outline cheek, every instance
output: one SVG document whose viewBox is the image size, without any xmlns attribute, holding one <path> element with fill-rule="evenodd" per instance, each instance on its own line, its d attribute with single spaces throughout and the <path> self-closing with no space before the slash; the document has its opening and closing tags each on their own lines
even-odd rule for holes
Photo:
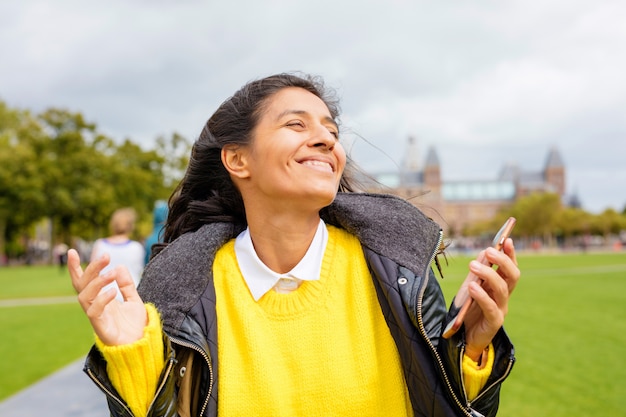
<svg viewBox="0 0 626 417">
<path fill-rule="evenodd" d="M 345 150 L 341 144 L 339 143 L 335 144 L 334 152 L 338 162 L 338 170 L 339 174 L 342 174 L 346 164 L 346 160 L 347 158 Z"/>
</svg>

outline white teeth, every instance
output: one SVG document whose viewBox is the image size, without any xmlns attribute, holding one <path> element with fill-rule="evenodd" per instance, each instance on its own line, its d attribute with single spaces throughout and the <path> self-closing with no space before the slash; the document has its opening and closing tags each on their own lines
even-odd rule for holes
<svg viewBox="0 0 626 417">
<path fill-rule="evenodd" d="M 304 165 L 312 166 L 317 167 L 321 167 L 328 171 L 332 172 L 332 167 L 329 163 L 315 160 L 306 160 L 301 163 Z"/>
</svg>

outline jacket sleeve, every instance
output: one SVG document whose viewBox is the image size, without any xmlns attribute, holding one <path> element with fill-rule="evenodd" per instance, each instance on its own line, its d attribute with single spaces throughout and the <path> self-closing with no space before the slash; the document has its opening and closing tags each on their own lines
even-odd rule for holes
<svg viewBox="0 0 626 417">
<path fill-rule="evenodd" d="M 498 332 L 492 342 L 495 355 L 492 371 L 485 385 L 477 397 L 470 402 L 466 397 L 461 370 L 461 365 L 465 347 L 465 335 L 464 326 L 459 331 L 449 339 L 440 338 L 438 348 L 446 372 L 452 380 L 455 393 L 459 398 L 463 398 L 469 410 L 473 410 L 487 417 L 496 415 L 498 409 L 501 384 L 510 372 L 515 360 L 514 355 L 514 348 L 503 327 Z"/>
<path fill-rule="evenodd" d="M 163 336 L 165 365 L 159 379 L 155 396 L 148 411 L 147 416 L 162 417 L 166 417 L 177 416 L 177 379 L 173 370 L 177 362 L 169 338 L 165 335 Z M 85 362 L 84 371 L 96 384 L 105 394 L 111 416 L 114 417 L 135 417 L 126 402 L 120 395 L 111 382 L 106 370 L 106 361 L 96 346 L 93 346 L 88 355 Z"/>
<path fill-rule="evenodd" d="M 113 385 L 125 400 L 135 415 L 145 416 L 155 393 L 161 372 L 166 364 L 164 360 L 162 330 L 159 313 L 153 305 L 145 304 L 148 317 L 148 324 L 144 329 L 142 338 L 132 343 L 112 346 L 106 345 L 96 334 L 96 346 L 100 351 L 107 363 L 107 373 Z"/>
</svg>

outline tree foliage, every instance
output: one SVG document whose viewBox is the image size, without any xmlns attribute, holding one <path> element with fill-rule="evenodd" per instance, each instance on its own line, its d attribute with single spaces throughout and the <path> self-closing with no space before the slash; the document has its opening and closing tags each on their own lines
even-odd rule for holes
<svg viewBox="0 0 626 417">
<path fill-rule="evenodd" d="M 6 253 L 6 242 L 17 238 L 22 230 L 32 223 L 32 218 L 43 215 L 46 201 L 42 193 L 42 180 L 36 152 L 28 143 L 40 141 L 43 133 L 39 125 L 29 112 L 8 108 L 5 103 L 0 101 L 0 257 Z"/>
<path fill-rule="evenodd" d="M 537 192 L 520 198 L 509 206 L 503 207 L 493 219 L 481 223 L 477 223 L 467 230 L 470 234 L 477 236 L 485 234 L 489 236 L 510 216 L 516 217 L 517 221 L 513 236 L 521 239 L 526 242 L 541 241 L 546 246 L 555 246 L 558 242 L 575 241 L 593 235 L 603 237 L 607 243 L 610 236 L 618 235 L 626 230 L 626 213 L 621 214 L 612 209 L 607 209 L 603 213 L 595 215 L 578 208 L 564 206 L 557 194 Z"/>
<path fill-rule="evenodd" d="M 132 206 L 139 214 L 139 219 L 149 221 L 155 201 L 168 198 L 177 180 L 176 176 L 185 164 L 190 144 L 181 136 L 175 133 L 170 140 L 162 136 L 156 142 L 156 149 L 145 150 L 128 138 L 120 144 L 99 132 L 95 123 L 88 122 L 81 113 L 61 109 L 51 108 L 35 116 L 26 111 L 12 109 L 0 100 L 0 255 L 6 253 L 5 242 L 17 242 L 22 235 L 29 235 L 32 226 L 43 219 L 50 219 L 53 240 L 71 244 L 73 236 L 91 240 L 104 234 L 111 214 L 118 207 Z"/>
<path fill-rule="evenodd" d="M 511 215 L 517 218 L 519 224 L 516 228 L 517 233 L 524 237 L 541 236 L 549 240 L 553 230 L 554 225 L 561 208 L 561 203 L 558 195 L 551 193 L 534 193 L 518 199 L 511 209 Z"/>
</svg>

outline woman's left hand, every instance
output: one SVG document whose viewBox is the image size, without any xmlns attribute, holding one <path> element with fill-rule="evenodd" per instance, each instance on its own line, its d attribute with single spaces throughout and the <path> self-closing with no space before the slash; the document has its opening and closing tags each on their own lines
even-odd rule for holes
<svg viewBox="0 0 626 417">
<path fill-rule="evenodd" d="M 478 282 L 469 283 L 469 294 L 475 300 L 465 319 L 466 355 L 476 361 L 481 357 L 483 351 L 491 342 L 495 335 L 504 323 L 504 319 L 508 312 L 508 305 L 511 294 L 517 284 L 521 274 L 518 267 L 512 239 L 507 238 L 503 246 L 503 251 L 499 251 L 493 248 L 488 248 L 483 252 L 486 258 L 495 268 L 483 264 L 475 260 L 471 261 L 469 267 L 471 272 L 482 279 L 482 283 Z"/>
</svg>

